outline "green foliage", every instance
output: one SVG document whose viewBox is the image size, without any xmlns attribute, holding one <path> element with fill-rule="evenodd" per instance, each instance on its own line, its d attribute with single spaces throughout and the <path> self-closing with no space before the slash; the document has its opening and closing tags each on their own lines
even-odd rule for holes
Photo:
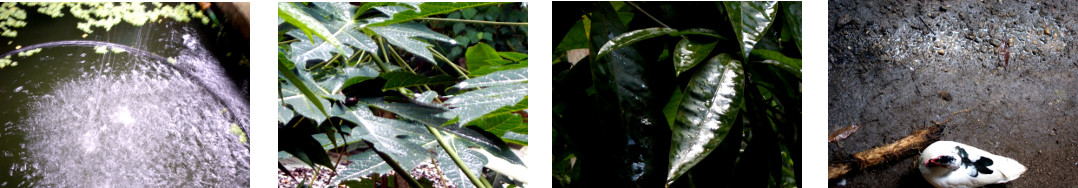
<svg viewBox="0 0 1078 188">
<path fill-rule="evenodd" d="M 363 3 L 357 7 L 346 3 L 279 3 L 279 25 L 278 65 L 279 74 L 278 107 L 279 151 L 312 166 L 318 165 L 336 169 L 338 163 L 323 156 L 342 155 L 341 159 L 350 161 L 334 179 L 334 183 L 361 186 L 372 180 L 366 176 L 395 172 L 408 180 L 407 172 L 424 161 L 434 160 L 449 182 L 459 187 L 486 187 L 474 179 L 490 164 L 511 164 L 523 166 L 523 162 L 509 148 L 506 142 L 527 145 L 527 117 L 519 115 L 527 112 L 527 53 L 489 51 L 483 59 L 484 65 L 468 66 L 476 72 L 487 71 L 484 75 L 473 75 L 469 78 L 447 73 L 461 70 L 446 71 L 441 67 L 457 69 L 457 66 L 439 66 L 441 51 L 435 50 L 433 40 L 456 46 L 454 39 L 434 30 L 418 21 L 426 17 L 461 12 L 466 9 L 496 6 L 501 3 Z M 429 64 L 405 61 L 408 55 L 424 60 Z M 365 16 L 368 10 L 375 16 Z"/>
<path fill-rule="evenodd" d="M 37 12 L 56 18 L 65 16 L 63 10 L 69 10 L 70 15 L 81 20 L 75 27 L 86 33 L 93 33 L 95 27 L 108 31 L 117 24 L 124 22 L 137 26 L 141 26 L 148 22 L 156 21 L 161 18 L 168 18 L 180 22 L 187 22 L 193 19 L 200 19 L 203 24 L 207 24 L 210 18 L 206 16 L 192 4 L 181 3 L 175 6 L 158 3 L 150 3 L 152 7 L 140 2 L 126 2 L 122 3 L 104 2 L 23 2 L 17 4 L 28 7 L 37 7 Z M 14 20 L 5 20 L 0 27 L 5 29 L 3 36 L 15 37 L 17 32 L 9 30 L 6 26 L 21 27 L 26 24 L 23 20 L 26 16 L 24 12 L 13 3 L 4 3 L 3 7 L 12 13 L 10 18 Z"/>
<path fill-rule="evenodd" d="M 507 51 L 527 53 L 527 26 L 502 25 L 500 24 L 494 25 L 455 21 L 433 21 L 425 21 L 430 24 L 432 29 L 442 31 L 452 36 L 460 45 L 453 46 L 439 45 L 438 48 L 446 52 L 446 57 L 453 60 L 463 56 L 466 49 L 480 43 L 484 43 L 499 51 Z M 473 21 L 480 21 L 506 23 L 521 22 L 526 22 L 528 18 L 527 13 L 527 8 L 520 3 L 505 3 L 492 6 L 487 6 L 468 8 L 462 10 L 458 12 L 453 12 L 439 18 L 443 19 Z M 475 68 L 469 66 L 468 70 L 475 70 Z"/>
<path fill-rule="evenodd" d="M 555 19 L 555 38 L 562 40 L 554 50 L 553 57 L 565 57 L 570 49 L 588 48 L 589 59 L 571 66 L 555 64 L 554 97 L 554 178 L 556 187 L 614 186 L 675 187 L 798 187 L 800 182 L 801 144 L 801 95 L 800 2 L 599 2 L 555 4 L 555 12 L 581 13 Z M 656 17 L 631 16 L 645 13 Z"/>
</svg>

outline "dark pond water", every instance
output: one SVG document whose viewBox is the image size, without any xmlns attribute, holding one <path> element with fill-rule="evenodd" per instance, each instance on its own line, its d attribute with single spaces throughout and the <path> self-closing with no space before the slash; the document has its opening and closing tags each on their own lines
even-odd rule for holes
<svg viewBox="0 0 1078 188">
<path fill-rule="evenodd" d="M 237 61 L 249 54 L 249 46 L 234 41 L 242 36 L 227 29 L 213 28 L 196 22 L 180 23 L 165 19 L 138 27 L 123 22 L 107 32 L 100 28 L 83 38 L 83 32 L 75 28 L 77 20 L 70 16 L 54 19 L 36 13 L 36 8 L 27 8 L 29 25 L 20 29 L 18 38 L 0 37 L 0 53 L 27 46 L 54 41 L 79 40 L 99 41 L 129 46 L 146 52 L 96 53 L 93 46 L 63 46 L 44 48 L 40 53 L 27 57 L 12 57 L 19 65 L 0 69 L 0 173 L 0 187 L 249 187 L 249 144 L 240 142 L 240 137 L 229 131 L 233 124 L 246 132 L 249 126 L 248 72 L 246 66 L 238 66 Z M 153 55 L 175 59 L 174 63 L 157 59 Z"/>
</svg>

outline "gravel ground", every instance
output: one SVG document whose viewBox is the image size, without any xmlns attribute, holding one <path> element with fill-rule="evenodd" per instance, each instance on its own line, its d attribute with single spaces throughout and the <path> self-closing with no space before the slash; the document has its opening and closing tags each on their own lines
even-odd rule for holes
<svg viewBox="0 0 1078 188">
<path fill-rule="evenodd" d="M 428 161 L 422 163 L 415 168 L 409 173 L 417 179 L 428 179 L 435 183 L 433 188 L 455 188 L 455 185 L 449 185 L 438 183 L 443 181 L 444 176 L 439 175 L 438 170 L 435 166 Z M 295 187 L 299 182 L 304 180 L 297 178 L 304 178 L 309 181 L 311 177 L 316 173 L 310 168 L 294 168 L 288 173 L 292 173 L 292 177 L 282 171 L 278 171 L 279 188 L 290 188 Z M 330 172 L 330 168 L 322 167 L 320 166 L 322 173 L 319 173 L 318 178 L 312 187 L 328 187 L 325 185 L 330 185 L 332 180 L 337 174 Z M 338 170 L 344 170 L 347 165 L 347 161 L 344 161 L 338 168 Z M 388 173 L 390 174 L 381 175 L 382 178 L 396 173 Z M 341 188 L 345 188 L 347 186 L 337 186 Z M 298 179 L 293 179 L 294 177 Z"/>
<path fill-rule="evenodd" d="M 829 144 L 829 162 L 841 162 L 851 154 L 895 141 L 918 128 L 931 125 L 931 120 L 941 121 L 953 112 L 970 108 L 970 112 L 956 115 L 943 132 L 942 139 L 965 143 L 1021 162 L 1029 169 L 1022 177 L 1003 186 L 1012 187 L 1062 187 L 1078 185 L 1078 126 L 1078 104 L 1078 64 L 1075 47 L 1078 23 L 1078 1 L 1049 1 L 1045 2 L 988 0 L 956 1 L 904 1 L 882 2 L 850 0 L 829 1 L 828 112 L 829 133 L 848 125 L 861 124 L 861 129 L 841 142 Z M 842 181 L 848 187 L 930 187 L 913 165 L 915 158 L 908 157 L 881 165 L 831 182 L 831 187 Z M 1004 61 L 1000 53 L 1005 44 L 1010 59 Z"/>
</svg>

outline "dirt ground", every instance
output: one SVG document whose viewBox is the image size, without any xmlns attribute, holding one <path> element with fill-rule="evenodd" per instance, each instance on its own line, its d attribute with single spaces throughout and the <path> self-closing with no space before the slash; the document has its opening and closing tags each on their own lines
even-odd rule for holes
<svg viewBox="0 0 1078 188">
<path fill-rule="evenodd" d="M 1050 1 L 1042 2 L 1006 0 L 926 1 L 879 2 L 854 0 L 829 1 L 828 126 L 829 133 L 851 124 L 863 125 L 860 130 L 839 143 L 829 143 L 829 163 L 846 161 L 851 154 L 895 141 L 918 128 L 932 125 L 931 120 L 942 121 L 953 112 L 969 108 L 970 112 L 956 115 L 943 132 L 941 139 L 957 141 L 1017 160 L 1029 169 L 1018 179 L 1001 186 L 1010 187 L 1070 187 L 1078 185 L 1078 92 L 1078 53 L 1076 41 L 1078 34 L 1078 1 Z M 849 187 L 930 187 L 913 164 L 917 160 L 910 156 L 829 182 L 832 188 L 842 181 Z M 1005 63 L 999 54 L 999 48 L 1012 40 L 1008 48 L 1009 60 Z"/>
</svg>

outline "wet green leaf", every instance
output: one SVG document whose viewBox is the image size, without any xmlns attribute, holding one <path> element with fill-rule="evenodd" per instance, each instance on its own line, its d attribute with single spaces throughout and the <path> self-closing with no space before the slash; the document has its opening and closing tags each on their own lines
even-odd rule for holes
<svg viewBox="0 0 1078 188">
<path fill-rule="evenodd" d="M 303 81 L 284 65 L 287 60 L 279 58 L 278 63 L 279 77 L 285 78 L 286 82 L 281 84 L 281 94 L 280 101 L 292 105 L 295 112 L 317 121 L 319 124 L 329 116 L 327 112 L 324 104 L 328 105 L 328 101 L 312 92 Z"/>
<path fill-rule="evenodd" d="M 442 34 L 435 32 L 423 25 L 418 23 L 402 23 L 393 25 L 374 27 L 368 27 L 374 32 L 383 37 L 391 44 L 408 52 L 424 58 L 430 62 L 438 64 L 431 53 L 427 48 L 433 45 L 423 41 L 415 39 L 418 37 L 446 42 L 453 44 L 457 44 L 457 41 Z"/>
<path fill-rule="evenodd" d="M 701 41 L 688 38 L 684 38 L 675 46 L 674 53 L 674 64 L 676 75 L 680 76 L 681 73 L 686 71 L 707 58 L 717 43 L 717 41 Z"/>
<path fill-rule="evenodd" d="M 422 146 L 433 141 L 433 137 L 423 125 L 392 119 L 377 117 L 364 106 L 357 108 L 335 108 L 335 116 L 358 125 L 351 130 L 351 135 L 370 142 L 374 147 L 390 156 L 406 169 L 412 169 L 422 161 L 430 159 L 431 153 Z M 349 179 L 373 173 L 385 173 L 393 170 L 386 163 L 373 152 L 369 154 L 362 154 L 349 157 L 351 164 L 336 177 L 337 180 Z"/>
<path fill-rule="evenodd" d="M 673 130 L 669 172 L 667 179 L 668 184 L 672 183 L 679 177 L 705 158 L 724 139 L 733 123 L 740 106 L 743 74 L 739 62 L 727 54 L 719 54 L 702 65 L 701 70 L 694 73 L 678 108 Z"/>
<path fill-rule="evenodd" d="M 505 70 L 492 73 L 483 76 L 470 79 L 461 82 L 450 88 L 450 91 L 454 91 L 468 89 L 473 89 L 477 88 L 501 85 L 506 85 L 516 83 L 528 82 L 528 68 Z"/>
<path fill-rule="evenodd" d="M 279 104 L 278 113 L 279 123 L 286 123 L 292 119 L 295 115 L 293 111 L 286 107 L 281 103 L 277 103 Z M 278 96 L 279 99 L 282 96 Z"/>
<path fill-rule="evenodd" d="M 465 55 L 467 66 L 468 71 L 475 71 L 490 65 L 491 64 L 486 61 L 491 60 L 500 60 L 502 59 L 494 48 L 484 43 L 479 43 L 467 48 Z"/>
<path fill-rule="evenodd" d="M 352 49 L 343 45 L 348 45 L 373 53 L 377 48 L 370 38 L 354 29 L 354 22 L 349 11 L 335 11 L 339 8 L 354 10 L 346 3 L 316 3 L 317 7 L 313 8 L 305 7 L 299 7 L 294 4 L 281 2 L 278 6 L 280 18 L 295 26 L 305 33 L 306 37 L 293 32 L 288 34 L 302 41 L 293 43 L 292 62 L 304 62 L 314 59 L 328 60 L 331 56 L 331 52 L 335 49 L 337 53 L 351 55 Z M 318 39 L 311 37 L 312 33 L 320 37 Z"/>
<path fill-rule="evenodd" d="M 741 45 L 743 55 L 742 59 L 746 59 L 758 41 L 762 40 L 762 35 L 774 20 L 775 12 L 776 2 L 722 2 L 723 6 L 727 12 L 731 23 L 738 41 Z"/>
</svg>

